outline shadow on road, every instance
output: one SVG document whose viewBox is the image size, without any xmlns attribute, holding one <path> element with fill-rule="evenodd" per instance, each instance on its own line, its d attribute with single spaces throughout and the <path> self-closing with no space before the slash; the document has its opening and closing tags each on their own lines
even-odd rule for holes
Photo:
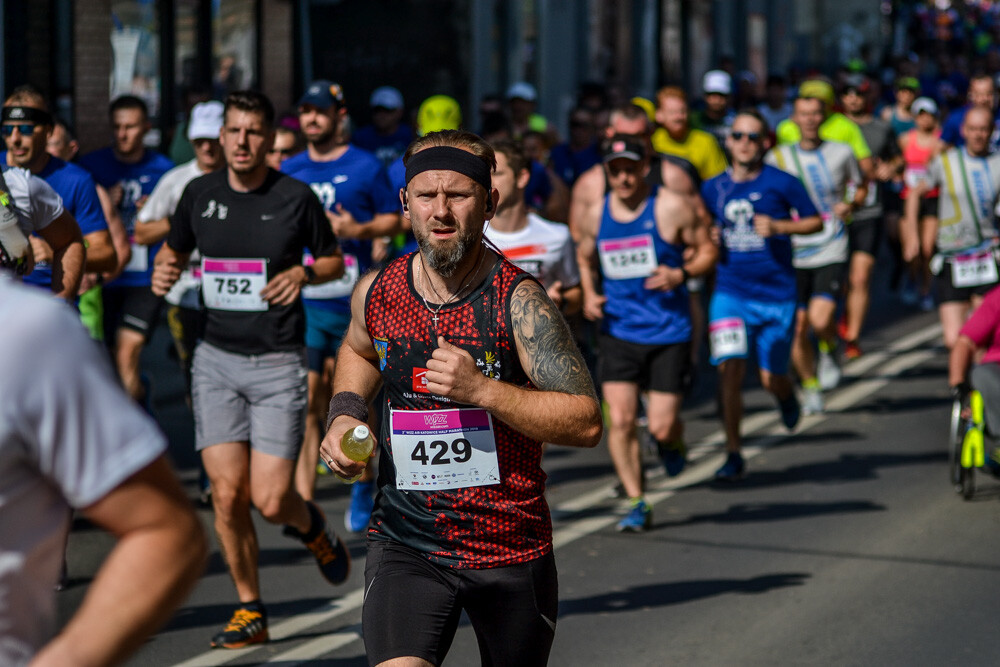
<svg viewBox="0 0 1000 667">
<path fill-rule="evenodd" d="M 559 619 L 572 615 L 629 611 L 639 609 L 663 607 L 731 593 L 742 594 L 759 594 L 786 587 L 803 585 L 810 575 L 805 573 L 778 573 L 743 579 L 716 579 L 661 583 L 598 594 L 594 596 L 560 601 Z"/>
<path fill-rule="evenodd" d="M 213 634 L 227 622 L 234 609 L 234 603 L 230 601 L 222 604 L 191 606 L 186 606 L 179 609 L 165 629 L 174 630 L 205 627 L 207 634 Z M 269 622 L 272 626 L 281 619 L 313 611 L 317 608 L 327 604 L 340 595 L 332 595 L 325 597 L 311 597 L 285 601 L 268 602 L 266 606 Z M 208 645 L 208 637 L 206 637 L 206 649 Z"/>
<path fill-rule="evenodd" d="M 692 515 L 685 520 L 660 522 L 655 523 L 652 530 L 657 530 L 705 523 L 720 524 L 741 524 L 788 520 L 813 517 L 866 512 L 886 511 L 887 507 L 868 501 L 838 501 L 826 503 L 752 503 L 731 505 L 725 512 Z"/>
<path fill-rule="evenodd" d="M 753 489 L 809 482 L 825 484 L 877 479 L 879 470 L 883 468 L 930 464 L 940 464 L 943 474 L 947 460 L 947 452 L 943 450 L 939 452 L 917 452 L 910 454 L 875 453 L 866 455 L 842 454 L 838 459 L 832 460 L 806 463 L 781 470 L 753 470 L 745 479 L 736 484 L 728 483 L 720 483 L 710 479 L 702 484 L 716 490 L 730 492 L 743 492 L 749 489 Z M 801 444 L 796 436 L 794 444 Z"/>
</svg>

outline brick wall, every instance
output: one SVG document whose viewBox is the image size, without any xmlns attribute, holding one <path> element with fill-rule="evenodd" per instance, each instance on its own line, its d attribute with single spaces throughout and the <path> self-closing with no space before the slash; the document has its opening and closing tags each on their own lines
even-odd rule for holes
<svg viewBox="0 0 1000 667">
<path fill-rule="evenodd" d="M 110 0 L 77 0 L 74 4 L 75 53 L 74 72 L 75 86 L 74 97 L 76 130 L 82 153 L 107 145 L 110 138 L 107 114 L 109 99 L 109 85 L 112 62 L 112 53 L 110 40 L 111 22 Z"/>
</svg>

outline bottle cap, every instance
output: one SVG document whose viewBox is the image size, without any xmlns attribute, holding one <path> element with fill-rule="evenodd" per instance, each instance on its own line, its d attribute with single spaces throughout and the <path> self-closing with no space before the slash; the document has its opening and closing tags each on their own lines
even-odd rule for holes
<svg viewBox="0 0 1000 667">
<path fill-rule="evenodd" d="M 354 428 L 354 437 L 358 440 L 364 440 L 368 438 L 370 434 L 368 426 L 360 425 Z"/>
</svg>

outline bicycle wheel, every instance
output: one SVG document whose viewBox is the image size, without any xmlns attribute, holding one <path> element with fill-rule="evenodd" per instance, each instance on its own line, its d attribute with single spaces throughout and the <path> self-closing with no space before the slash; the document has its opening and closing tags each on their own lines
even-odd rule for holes
<svg viewBox="0 0 1000 667">
<path fill-rule="evenodd" d="M 961 454 L 967 422 L 962 416 L 963 403 L 955 399 L 952 406 L 949 436 L 949 479 L 958 494 L 963 490 L 963 470 L 961 462 Z"/>
<path fill-rule="evenodd" d="M 975 468 L 966 468 L 962 467 L 960 474 L 960 483 L 959 488 L 963 499 L 970 500 L 973 496 L 975 492 L 975 482 L 974 475 Z"/>
</svg>

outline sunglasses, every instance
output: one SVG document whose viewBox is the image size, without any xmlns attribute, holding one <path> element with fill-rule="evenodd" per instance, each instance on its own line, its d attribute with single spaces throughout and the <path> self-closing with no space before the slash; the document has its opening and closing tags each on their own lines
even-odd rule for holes
<svg viewBox="0 0 1000 667">
<path fill-rule="evenodd" d="M 762 134 L 754 132 L 748 133 L 736 131 L 730 132 L 730 135 L 734 141 L 739 141 L 745 138 L 753 142 L 759 142 L 762 138 Z"/>
<path fill-rule="evenodd" d="M 27 136 L 31 136 L 34 132 L 36 126 L 33 124 L 4 124 L 0 126 L 0 133 L 4 136 L 11 136 L 15 128 L 19 131 L 21 135 Z"/>
<path fill-rule="evenodd" d="M 295 154 L 295 150 L 290 148 L 282 149 L 277 148 L 273 148 L 268 152 L 271 154 L 279 154 L 283 155 L 288 156 Z"/>
</svg>

